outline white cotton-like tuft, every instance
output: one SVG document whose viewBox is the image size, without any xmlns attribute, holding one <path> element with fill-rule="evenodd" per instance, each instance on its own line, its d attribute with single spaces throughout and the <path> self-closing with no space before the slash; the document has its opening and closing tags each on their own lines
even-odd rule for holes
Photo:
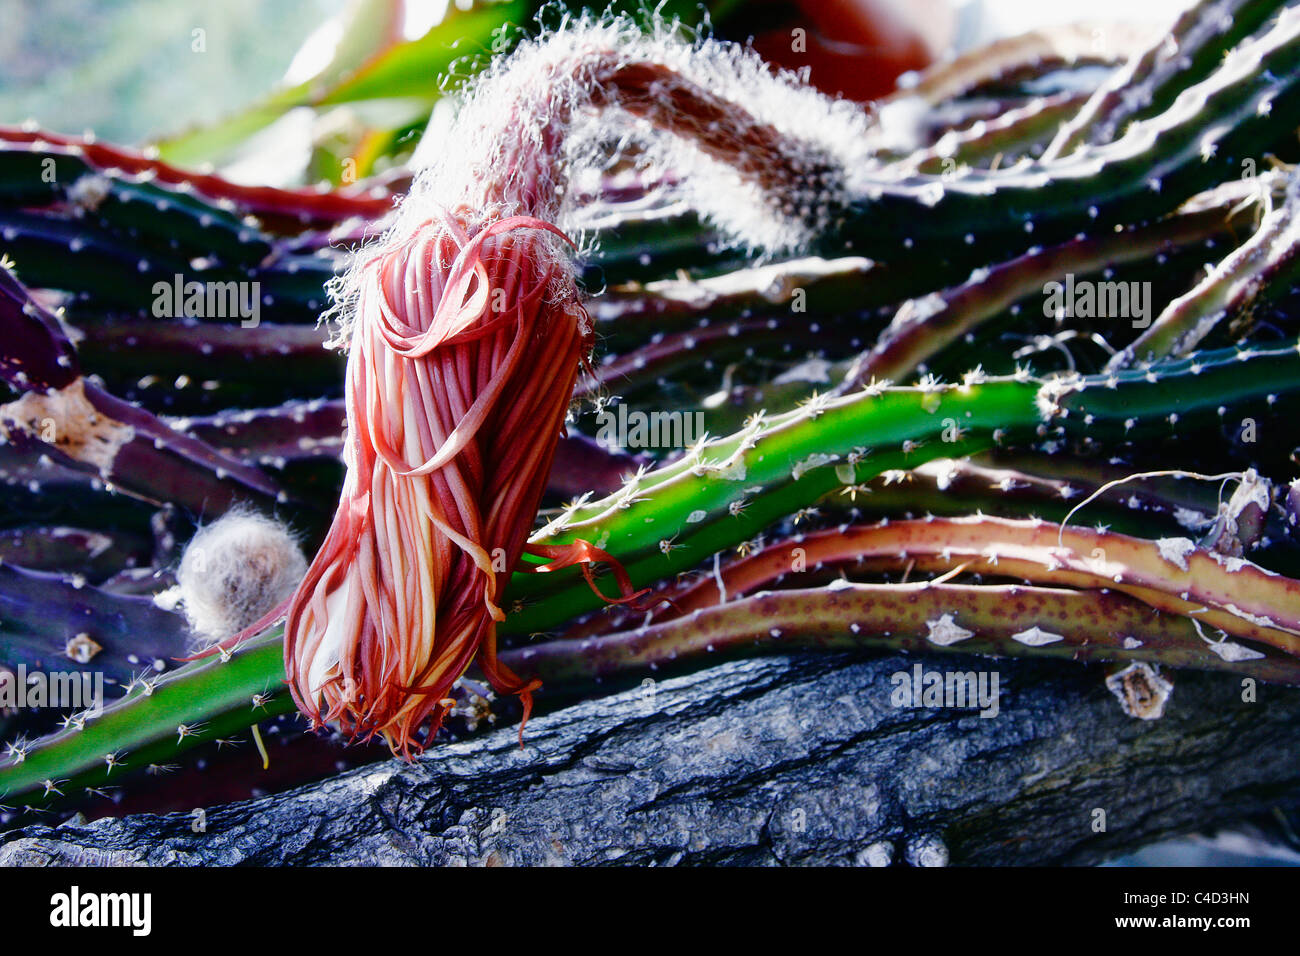
<svg viewBox="0 0 1300 956">
<path fill-rule="evenodd" d="M 192 629 L 204 644 L 222 641 L 252 625 L 291 595 L 306 573 L 307 564 L 297 540 L 284 524 L 251 510 L 236 509 L 200 529 L 185 548 L 177 574 L 180 605 Z"/>
<path fill-rule="evenodd" d="M 429 127 L 437 148 L 420 151 L 426 161 L 383 237 L 361 248 L 348 273 L 333 282 L 331 317 L 340 323 L 333 345 L 346 346 L 363 264 L 445 209 L 493 218 L 519 214 L 539 217 L 560 227 L 582 246 L 592 225 L 573 187 L 628 159 L 672 182 L 669 204 L 692 208 L 718 228 L 728 242 L 753 254 L 798 253 L 836 224 L 871 159 L 870 117 L 858 104 L 825 96 L 795 74 L 775 70 L 755 53 L 733 44 L 693 36 L 679 24 L 661 21 L 645 32 L 629 18 L 585 16 L 519 46 L 464 86 L 455 107 L 443 107 Z M 721 127 L 731 132 L 721 138 L 741 147 L 731 152 L 716 137 Z M 571 258 L 559 241 L 552 243 L 557 259 Z M 639 71 L 646 83 L 628 82 Z"/>
</svg>

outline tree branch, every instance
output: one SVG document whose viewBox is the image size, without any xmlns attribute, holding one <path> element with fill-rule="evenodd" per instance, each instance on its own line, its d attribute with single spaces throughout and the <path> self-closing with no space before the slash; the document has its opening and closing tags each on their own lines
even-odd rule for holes
<svg viewBox="0 0 1300 956">
<path fill-rule="evenodd" d="M 434 749 L 411 766 L 392 761 L 361 768 L 298 790 L 206 811 L 206 832 L 194 833 L 190 814 L 150 815 L 30 828 L 1 837 L 0 863 L 9 864 L 689 864 L 829 864 L 903 860 L 973 864 L 1088 864 L 1168 835 L 1225 823 L 1277 806 L 1289 811 L 1300 805 L 1300 692 L 1258 684 L 1258 702 L 1242 701 L 1242 680 L 1231 675 L 1181 672 L 1163 718 L 1148 722 L 1127 717 L 1103 683 L 1104 669 L 1062 663 L 896 655 L 873 658 L 807 654 L 732 662 L 559 709 L 529 722 L 522 752 L 513 727 Z M 972 710 L 894 708 L 894 676 L 919 664 L 927 670 L 997 672 L 1001 694 L 999 716 L 984 720 Z M 1105 810 L 1105 832 L 1093 832 L 1098 810 Z"/>
</svg>

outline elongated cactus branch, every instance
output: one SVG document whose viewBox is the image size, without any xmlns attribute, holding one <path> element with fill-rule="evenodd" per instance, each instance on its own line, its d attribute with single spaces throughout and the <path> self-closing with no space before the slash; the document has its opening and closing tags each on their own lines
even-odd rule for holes
<svg viewBox="0 0 1300 956">
<path fill-rule="evenodd" d="M 766 592 L 701 609 L 681 618 L 604 636 L 548 642 L 507 652 L 513 667 L 558 684 L 648 671 L 697 658 L 812 648 L 828 650 L 868 647 L 1013 656 L 1042 656 L 1101 661 L 1143 660 L 1169 666 L 1231 671 L 1281 683 L 1300 684 L 1300 661 L 1272 650 L 1239 664 L 1226 647 L 1222 655 L 1211 653 L 1190 618 L 1161 613 L 1125 596 L 1104 590 L 1083 591 L 1015 585 L 979 586 L 924 582 L 909 584 L 841 584 L 837 586 Z"/>
<path fill-rule="evenodd" d="M 1035 583 L 1068 585 L 1086 589 L 1112 588 L 1137 598 L 1159 610 L 1191 616 L 1232 635 L 1255 640 L 1300 658 L 1300 583 L 1268 572 L 1246 561 L 1214 554 L 1181 537 L 1150 542 L 1117 533 L 1070 526 L 1060 530 L 1051 522 L 978 517 L 885 522 L 877 525 L 839 527 L 774 542 L 754 554 L 732 561 L 692 585 L 655 596 L 670 602 L 653 619 L 672 619 L 747 593 L 797 571 L 829 565 L 852 573 L 868 567 L 912 568 L 918 572 L 946 572 L 958 568 L 967 573 L 1021 578 Z"/>
<path fill-rule="evenodd" d="M 1067 154 L 1085 143 L 1098 144 L 1114 141 L 1122 132 L 1127 123 L 1156 114 L 1169 106 L 1182 89 L 1212 72 L 1230 50 L 1282 8 L 1280 0 L 1201 0 L 1179 17 L 1167 34 L 1161 32 L 1148 48 L 1133 56 L 1100 87 L 1073 119 L 1062 125 L 1042 157 L 1048 161 Z"/>
<path fill-rule="evenodd" d="M 1241 226 L 1247 219 L 1250 207 L 1242 208 L 1242 196 L 1223 193 L 1214 204 L 1183 214 L 1176 214 L 1156 224 L 1072 240 L 1056 246 L 1030 252 L 1008 262 L 975 271 L 964 285 L 904 304 L 871 351 L 858 359 L 843 385 L 849 391 L 875 379 L 902 380 L 926 360 L 985 322 L 999 315 L 1021 299 L 1042 294 L 1049 283 L 1065 281 L 1067 274 L 1082 277 L 1125 263 L 1154 258 Z M 1134 315 L 1107 315 L 1100 318 L 1120 327 Z"/>
<path fill-rule="evenodd" d="M 1266 205 L 1272 207 L 1262 218 L 1254 234 L 1225 258 L 1191 290 L 1168 305 L 1139 337 L 1111 360 L 1109 368 L 1118 368 L 1175 355 L 1183 355 L 1198 347 L 1202 340 L 1225 318 L 1289 292 L 1300 277 L 1300 178 L 1293 173 L 1288 176 L 1283 197 L 1275 206 L 1266 200 L 1270 190 L 1261 183 Z"/>
<path fill-rule="evenodd" d="M 88 137 L 68 136 L 34 127 L 0 126 L 0 195 L 21 196 L 28 201 L 41 195 L 38 190 L 58 184 L 72 188 L 82 176 L 103 176 L 105 191 L 111 191 L 116 183 L 132 180 L 159 185 L 182 194 L 191 192 L 218 203 L 235 215 L 256 215 L 277 223 L 292 224 L 294 231 L 353 218 L 372 219 L 386 214 L 393 206 L 394 194 L 383 183 L 365 184 L 336 190 L 280 188 L 237 184 L 212 173 L 187 171 L 154 157 Z M 40 176 L 41 164 L 46 158 L 54 161 L 55 176 Z"/>
</svg>

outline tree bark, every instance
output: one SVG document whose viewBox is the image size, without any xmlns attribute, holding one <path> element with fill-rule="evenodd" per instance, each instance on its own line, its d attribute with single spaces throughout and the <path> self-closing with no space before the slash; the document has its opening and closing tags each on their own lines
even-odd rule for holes
<svg viewBox="0 0 1300 956">
<path fill-rule="evenodd" d="M 566 707 L 530 721 L 521 752 L 514 726 L 434 749 L 412 765 L 387 760 L 287 793 L 206 810 L 206 831 L 193 832 L 191 814 L 148 815 L 28 828 L 4 836 L 0 856 L 4 864 L 788 864 L 1085 864 L 1173 834 L 1230 822 L 1277 806 L 1289 812 L 1300 804 L 1300 691 L 1259 684 L 1255 703 L 1243 700 L 1242 680 L 1231 675 L 1181 672 L 1163 718 L 1147 721 L 1128 717 L 1104 685 L 1104 669 L 1060 663 L 898 655 L 871 658 L 810 654 L 735 661 Z M 1001 693 L 999 714 L 986 720 L 971 710 L 899 708 L 891 703 L 896 672 L 910 673 L 917 662 L 928 670 L 997 672 Z"/>
</svg>

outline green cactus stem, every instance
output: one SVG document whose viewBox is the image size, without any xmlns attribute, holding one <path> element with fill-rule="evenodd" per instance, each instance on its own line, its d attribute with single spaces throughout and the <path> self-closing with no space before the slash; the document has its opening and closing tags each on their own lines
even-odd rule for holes
<svg viewBox="0 0 1300 956">
<path fill-rule="evenodd" d="M 1285 5 L 1279 0 L 1202 0 L 1181 14 L 1167 34 L 1162 32 L 1147 49 L 1135 56 L 1109 77 L 1070 121 L 1062 125 L 1043 156 L 1049 160 L 1062 157 L 1085 143 L 1098 144 L 1114 141 L 1131 122 L 1153 116 L 1168 108 L 1183 89 L 1209 75 L 1232 48 L 1249 36 Z"/>
<path fill-rule="evenodd" d="M 1051 522 L 977 517 L 889 521 L 874 525 L 847 526 L 795 536 L 729 562 L 686 588 L 670 589 L 655 598 L 673 602 L 660 610 L 654 620 L 670 619 L 745 594 L 799 570 L 833 565 L 852 573 L 866 566 L 944 573 L 960 568 L 966 573 L 1019 578 L 1035 584 L 1067 585 L 1083 589 L 1109 588 L 1126 593 L 1161 611 L 1191 616 L 1226 633 L 1256 641 L 1300 658 L 1300 583 L 1265 570 L 1245 560 L 1215 554 L 1182 537 L 1149 541 L 1109 531 L 1059 526 Z"/>
<path fill-rule="evenodd" d="M 1199 203 L 1193 211 L 1177 214 L 1156 223 L 1078 238 L 1044 249 L 1033 250 L 1008 262 L 977 270 L 964 284 L 905 304 L 871 350 L 858 360 L 844 381 L 843 389 L 852 390 L 873 379 L 903 380 L 925 361 L 1016 303 L 1033 296 L 1042 296 L 1045 310 L 1047 298 L 1043 293 L 1048 283 L 1063 281 L 1068 274 L 1084 277 L 1121 264 L 1151 259 L 1243 226 L 1252 214 L 1249 194 L 1243 202 L 1239 189 L 1221 191 L 1211 203 Z M 1133 316 L 1101 316 L 1100 325 L 1108 321 L 1120 329 Z M 1271 180 L 1259 183 L 1261 194 L 1272 186 Z"/>
<path fill-rule="evenodd" d="M 1169 212 L 1196 193 L 1239 175 L 1243 158 L 1260 157 L 1293 128 L 1300 113 L 1300 10 L 1287 8 L 1262 34 L 1239 46 L 1205 79 L 1187 88 L 1165 112 L 1133 124 L 1123 138 L 1049 162 L 1026 163 L 998 171 L 971 170 L 955 177 L 914 177 L 903 180 L 862 182 L 862 196 L 846 214 L 842 233 L 827 239 L 839 249 L 847 239 L 854 252 L 887 261 L 901 252 L 906 255 L 933 255 L 953 269 L 977 256 L 987 261 L 1038 243 L 1056 241 L 1078 232 L 1154 218 Z"/>
<path fill-rule="evenodd" d="M 998 40 L 930 68 L 913 85 L 883 102 L 882 109 L 899 100 L 914 99 L 931 108 L 951 100 L 974 97 L 988 88 L 1004 88 L 1029 77 L 1039 77 L 1054 70 L 1090 65 L 1116 65 L 1150 45 L 1152 30 L 1128 23 L 1117 21 L 1064 25 L 1040 29 Z M 1099 34 L 1108 42 L 1098 43 Z"/>
<path fill-rule="evenodd" d="M 32 126 L 0 126 L 0 196 L 31 201 L 49 198 L 56 185 L 63 193 L 82 176 L 98 173 L 119 183 L 129 176 L 222 204 L 235 217 L 253 215 L 280 231 L 297 232 L 336 224 L 354 218 L 375 219 L 391 211 L 396 195 L 381 181 L 336 189 L 306 188 L 287 189 L 237 184 L 212 173 L 188 171 L 141 152 L 98 141 L 92 137 L 66 136 Z M 41 176 L 46 158 L 53 160 L 55 176 Z"/>
<path fill-rule="evenodd" d="M 1186 353 L 1198 347 L 1204 338 L 1224 319 L 1289 293 L 1300 276 L 1300 178 L 1290 174 L 1284 198 L 1263 216 L 1253 236 L 1227 256 L 1192 289 L 1168 305 L 1136 340 L 1112 358 L 1109 368 L 1118 368 Z M 1267 186 L 1261 184 L 1261 191 L 1267 196 Z"/>
<path fill-rule="evenodd" d="M 1099 439 L 1106 435 L 1134 438 L 1218 419 L 1234 406 L 1300 390 L 1300 352 L 1293 347 L 1246 351 L 1226 350 L 1147 369 L 1092 376 L 1058 376 L 1039 384 L 1024 376 L 984 381 L 977 375 L 964 384 L 886 388 L 875 386 L 838 398 L 819 396 L 797 410 L 773 417 L 759 416 L 741 433 L 699 445 L 682 459 L 631 480 L 619 493 L 597 502 L 580 502 L 552 520 L 535 538 L 551 545 L 586 539 L 621 559 L 635 582 L 655 581 L 697 565 L 713 554 L 752 538 L 771 522 L 810 507 L 823 495 L 863 482 L 887 470 L 912 468 L 932 458 L 965 454 L 1001 442 L 1009 444 L 1055 435 Z M 510 593 L 524 605 L 502 625 L 507 632 L 544 631 L 595 606 L 598 600 L 580 587 L 562 588 L 560 581 L 581 582 L 575 572 L 562 571 L 516 580 Z M 1245 362 L 1250 362 L 1251 374 L 1241 374 Z"/>
<path fill-rule="evenodd" d="M 982 586 L 926 582 L 910 584 L 856 584 L 843 582 L 824 588 L 771 591 L 698 610 L 685 617 L 601 637 L 552 641 L 506 652 L 511 667 L 557 685 L 643 672 L 696 658 L 790 651 L 800 649 L 845 650 L 865 647 L 1010 656 L 1044 656 L 1080 661 L 1142 660 L 1168 666 L 1229 671 L 1281 683 L 1300 684 L 1300 662 L 1274 651 L 1234 661 L 1240 649 L 1235 643 L 1214 654 L 1189 618 L 1161 613 L 1114 591 L 1083 591 L 1015 585 Z"/>
<path fill-rule="evenodd" d="M 918 150 L 887 168 L 889 172 L 898 176 L 955 174 L 964 167 L 988 168 L 1012 164 L 1024 157 L 1037 158 L 1064 120 L 1074 115 L 1087 100 L 1087 94 L 1064 92 L 1035 98 L 1025 105 L 1003 112 L 994 119 L 977 121 L 969 126 L 948 131 L 930 147 Z"/>
</svg>

